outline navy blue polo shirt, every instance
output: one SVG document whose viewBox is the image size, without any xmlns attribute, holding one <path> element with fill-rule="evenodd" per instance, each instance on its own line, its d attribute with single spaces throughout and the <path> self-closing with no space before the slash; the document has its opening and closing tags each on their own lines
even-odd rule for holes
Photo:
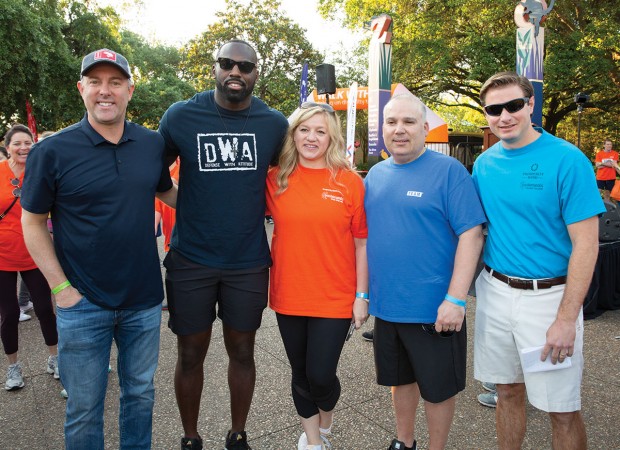
<svg viewBox="0 0 620 450">
<path fill-rule="evenodd" d="M 85 116 L 81 121 L 34 145 L 28 157 L 21 200 L 22 208 L 34 214 L 51 213 L 54 230 L 54 245 L 60 263 L 71 284 L 92 302 L 104 308 L 138 310 L 155 306 L 164 299 L 160 266 L 154 230 L 154 203 L 156 191 L 163 192 L 173 187 L 168 170 L 164 163 L 164 141 L 158 133 L 125 120 L 124 134 L 118 144 L 110 143 L 93 129 Z"/>
</svg>

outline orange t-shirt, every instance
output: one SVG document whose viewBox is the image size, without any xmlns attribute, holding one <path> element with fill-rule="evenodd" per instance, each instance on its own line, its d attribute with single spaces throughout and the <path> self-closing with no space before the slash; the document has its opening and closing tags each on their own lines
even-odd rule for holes
<svg viewBox="0 0 620 450">
<path fill-rule="evenodd" d="M 23 271 L 35 269 L 36 265 L 32 259 L 25 245 L 21 223 L 21 217 L 22 211 L 19 198 L 5 217 L 0 220 L 0 270 L 5 271 Z M 0 161 L 0 215 L 10 206 L 14 199 L 13 192 L 15 188 L 10 181 L 16 177 L 11 170 L 7 161 Z M 20 180 L 20 187 L 23 183 L 23 174 Z"/>
<path fill-rule="evenodd" d="M 616 180 L 616 173 L 615 168 L 611 167 L 602 166 L 597 169 L 596 178 L 598 180 Z M 601 162 L 605 159 L 613 159 L 617 164 L 619 159 L 619 155 L 617 151 L 612 150 L 608 152 L 603 150 L 597 152 L 595 162 Z"/>
<path fill-rule="evenodd" d="M 161 214 L 162 228 L 162 233 L 164 236 L 164 250 L 168 253 L 170 246 L 170 242 L 172 231 L 176 222 L 176 210 L 168 206 L 156 197 L 155 202 L 155 210 Z M 175 166 L 170 171 L 171 178 L 178 184 L 180 165 L 178 158 Z"/>
<path fill-rule="evenodd" d="M 288 315 L 333 318 L 351 318 L 357 283 L 354 238 L 367 238 L 366 218 L 363 204 L 364 188 L 362 179 L 353 172 L 339 171 L 336 179 L 338 183 L 331 182 L 329 169 L 310 169 L 299 166 L 290 176 L 287 190 L 282 195 L 276 195 L 277 187 L 276 182 L 277 168 L 270 170 L 267 180 L 267 207 L 275 222 L 271 251 L 273 264 L 270 274 L 270 307 L 276 312 Z"/>
</svg>

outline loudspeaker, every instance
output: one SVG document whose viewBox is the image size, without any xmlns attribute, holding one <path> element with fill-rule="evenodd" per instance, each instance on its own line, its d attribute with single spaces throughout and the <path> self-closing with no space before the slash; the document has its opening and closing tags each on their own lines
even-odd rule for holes
<svg viewBox="0 0 620 450">
<path fill-rule="evenodd" d="M 607 242 L 620 241 L 620 210 L 612 202 L 604 202 L 607 211 L 599 218 L 599 242 Z"/>
<path fill-rule="evenodd" d="M 316 71 L 317 87 L 318 94 L 334 94 L 336 91 L 335 73 L 335 69 L 334 65 L 328 64 L 321 64 L 315 67 Z"/>
</svg>

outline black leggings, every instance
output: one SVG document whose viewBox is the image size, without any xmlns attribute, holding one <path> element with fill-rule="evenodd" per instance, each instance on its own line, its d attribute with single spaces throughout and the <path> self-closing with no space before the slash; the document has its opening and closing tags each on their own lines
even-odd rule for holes
<svg viewBox="0 0 620 450">
<path fill-rule="evenodd" d="M 336 372 L 339 360 L 351 319 L 338 319 L 283 315 L 278 313 L 277 319 L 284 346 L 292 369 L 292 393 L 294 404 L 299 415 L 304 418 L 309 418 L 319 413 L 319 408 L 324 411 L 330 411 L 334 409 L 340 396 L 341 388 Z"/>
<path fill-rule="evenodd" d="M 18 352 L 18 328 L 20 312 L 17 295 L 17 271 L 0 271 L 0 335 L 4 348 L 5 354 L 9 355 Z M 58 341 L 56 325 L 56 318 L 51 300 L 50 289 L 44 277 L 38 268 L 20 272 L 22 278 L 30 292 L 34 309 L 39 321 L 46 346 L 56 345 Z"/>
</svg>

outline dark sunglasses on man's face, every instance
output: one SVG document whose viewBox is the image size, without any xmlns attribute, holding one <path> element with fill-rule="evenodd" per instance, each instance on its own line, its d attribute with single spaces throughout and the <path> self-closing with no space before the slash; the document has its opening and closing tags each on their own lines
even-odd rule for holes
<svg viewBox="0 0 620 450">
<path fill-rule="evenodd" d="M 324 103 L 307 102 L 303 102 L 300 108 L 303 109 L 310 109 L 316 107 L 323 109 L 328 112 L 330 113 L 334 113 L 335 115 L 335 112 L 332 106 L 328 104 Z"/>
<path fill-rule="evenodd" d="M 256 64 L 252 62 L 248 61 L 237 61 L 227 58 L 220 57 L 216 60 L 222 70 L 232 70 L 236 64 L 239 69 L 239 71 L 245 74 L 249 74 L 253 71 L 256 66 Z"/>
<path fill-rule="evenodd" d="M 523 109 L 529 101 L 530 97 L 522 97 L 524 98 L 519 98 L 500 104 L 496 104 L 484 106 L 484 110 L 487 115 L 496 117 L 501 115 L 503 109 L 510 113 L 515 113 Z"/>
<path fill-rule="evenodd" d="M 13 178 L 15 179 L 11 179 L 11 185 L 15 187 L 12 192 L 13 196 L 19 198 L 21 195 L 21 191 L 20 180 L 17 178 Z"/>
</svg>

